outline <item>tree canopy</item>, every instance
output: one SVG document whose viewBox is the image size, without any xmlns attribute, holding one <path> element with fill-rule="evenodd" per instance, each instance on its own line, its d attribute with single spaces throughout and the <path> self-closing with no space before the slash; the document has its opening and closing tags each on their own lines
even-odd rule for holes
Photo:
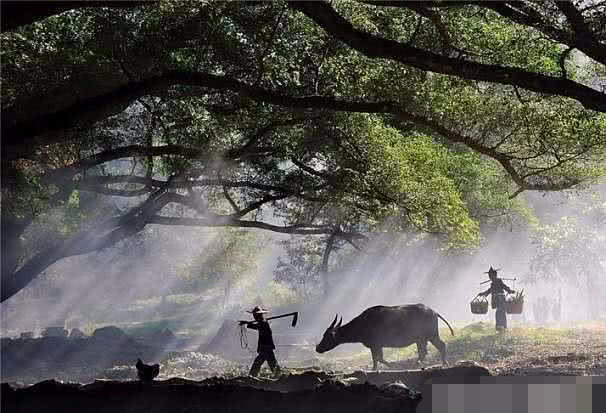
<svg viewBox="0 0 606 413">
<path fill-rule="evenodd" d="M 566 190 L 603 177 L 606 143 L 606 2 L 589 1 L 503 2 L 454 1 L 190 2 L 2 2 L 2 301 L 12 296 L 59 259 L 109 247 L 152 224 L 256 228 L 284 233 L 323 236 L 359 247 L 374 234 L 389 231 L 417 231 L 436 235 L 446 248 L 477 246 L 484 228 L 511 219 L 528 219 L 528 212 L 518 195 L 524 191 Z"/>
</svg>

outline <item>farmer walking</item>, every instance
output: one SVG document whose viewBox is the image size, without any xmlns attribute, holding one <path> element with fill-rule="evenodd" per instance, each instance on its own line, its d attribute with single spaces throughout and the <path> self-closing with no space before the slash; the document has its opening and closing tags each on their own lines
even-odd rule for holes
<svg viewBox="0 0 606 413">
<path fill-rule="evenodd" d="M 479 294 L 481 296 L 486 296 L 491 293 L 491 307 L 496 310 L 496 331 L 504 331 L 507 327 L 507 322 L 505 306 L 505 295 L 504 290 L 511 294 L 515 293 L 515 291 L 511 289 L 499 278 L 497 278 L 497 271 L 491 267 L 487 273 L 489 276 L 491 284 L 489 289 Z"/>
<path fill-rule="evenodd" d="M 240 325 L 246 324 L 246 328 L 257 330 L 259 334 L 257 352 L 258 354 L 253 363 L 250 370 L 250 375 L 256 377 L 258 374 L 263 363 L 267 361 L 273 373 L 277 375 L 280 371 L 280 368 L 277 362 L 274 352 L 275 346 L 273 340 L 272 331 L 268 322 L 264 318 L 264 314 L 268 312 L 257 305 L 252 311 L 246 311 L 253 315 L 255 321 L 239 321 Z"/>
</svg>

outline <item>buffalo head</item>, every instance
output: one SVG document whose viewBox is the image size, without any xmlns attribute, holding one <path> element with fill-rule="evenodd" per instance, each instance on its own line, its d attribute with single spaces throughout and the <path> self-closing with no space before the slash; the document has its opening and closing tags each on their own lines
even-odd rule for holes
<svg viewBox="0 0 606 413">
<path fill-rule="evenodd" d="M 323 353 L 332 349 L 340 344 L 337 337 L 337 332 L 342 322 L 342 316 L 337 324 L 338 313 L 334 320 L 326 330 L 320 343 L 316 347 L 316 352 Z"/>
</svg>

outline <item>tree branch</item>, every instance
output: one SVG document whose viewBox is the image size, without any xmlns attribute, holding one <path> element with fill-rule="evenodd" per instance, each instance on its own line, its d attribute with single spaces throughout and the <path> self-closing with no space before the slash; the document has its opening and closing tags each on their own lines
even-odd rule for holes
<svg viewBox="0 0 606 413">
<path fill-rule="evenodd" d="M 253 228 L 268 230 L 274 232 L 288 234 L 311 235 L 319 235 L 330 234 L 334 229 L 328 226 L 322 227 L 299 225 L 281 226 L 258 221 L 242 220 L 229 216 L 223 216 L 219 219 L 179 217 L 170 217 L 157 215 L 150 218 L 149 224 L 190 226 L 217 227 L 230 227 Z M 349 237 L 353 239 L 365 239 L 365 235 L 354 233 L 344 233 L 344 237 Z"/>
<path fill-rule="evenodd" d="M 250 204 L 245 208 L 235 212 L 232 216 L 240 218 L 253 211 L 260 208 L 262 205 L 289 197 L 288 193 L 287 195 L 283 195 L 267 196 L 260 200 Z"/>
<path fill-rule="evenodd" d="M 143 229 L 151 216 L 162 209 L 169 200 L 165 197 L 167 188 L 161 188 L 152 194 L 139 206 L 121 216 L 110 218 L 86 230 L 81 231 L 59 244 L 47 248 L 36 254 L 17 270 L 10 273 L 3 271 L 1 275 L 1 286 L 0 303 L 14 295 L 28 284 L 53 263 L 65 257 L 84 254 L 111 246 L 120 241 L 137 233 Z"/>
<path fill-rule="evenodd" d="M 310 18 L 330 35 L 370 58 L 383 58 L 392 60 L 426 71 L 451 75 L 466 79 L 519 86 L 535 92 L 566 96 L 577 100 L 587 108 L 601 112 L 606 112 L 606 95 L 591 88 L 567 79 L 557 78 L 516 68 L 477 63 L 472 61 L 447 57 L 395 41 L 379 37 L 357 29 L 349 22 L 340 15 L 326 2 L 289 1 L 289 5 L 292 9 L 300 11 Z"/>
<path fill-rule="evenodd" d="M 555 41 L 580 50 L 588 56 L 599 62 L 606 64 L 606 46 L 598 41 L 585 23 L 581 12 L 568 2 L 559 0 L 554 2 L 567 18 L 573 28 L 576 33 L 570 33 L 549 22 L 539 13 L 532 8 L 524 1 L 375 1 L 360 1 L 364 3 L 384 7 L 407 7 L 446 8 L 468 6 L 474 6 L 490 9 L 518 24 L 536 29 Z"/>
<path fill-rule="evenodd" d="M 326 245 L 323 253 L 322 262 L 320 270 L 322 277 L 324 288 L 324 298 L 328 297 L 330 290 L 328 279 L 328 267 L 330 255 L 334 248 L 337 235 L 336 230 L 329 235 L 329 236 L 326 242 Z"/>
<path fill-rule="evenodd" d="M 360 3 L 376 6 L 387 7 L 407 7 L 408 5 L 403 3 L 408 3 L 411 5 L 435 8 L 444 8 L 461 7 L 469 5 L 477 5 L 485 2 L 476 0 L 474 1 L 459 1 L 455 0 L 433 1 L 416 1 L 382 0 L 359 0 Z"/>
<path fill-rule="evenodd" d="M 222 187 L 224 196 L 228 202 L 232 207 L 235 213 L 239 213 L 242 211 L 241 210 L 233 199 L 230 195 L 228 191 L 226 186 L 224 186 Z"/>
<path fill-rule="evenodd" d="M 499 162 L 517 185 L 525 190 L 559 190 L 571 187 L 579 183 L 578 181 L 569 181 L 551 186 L 545 183 L 530 183 L 525 179 L 537 173 L 522 176 L 511 162 L 515 160 L 523 160 L 503 153 L 498 150 L 502 142 L 494 146 L 487 146 L 470 137 L 459 134 L 443 126 L 438 122 L 421 116 L 403 112 L 396 112 L 397 108 L 393 108 L 399 121 L 412 122 L 418 125 L 427 127 L 450 141 L 454 143 L 461 143 L 477 152 L 487 156 Z M 171 187 L 222 186 L 231 188 L 244 187 L 266 191 L 273 191 L 312 200 L 319 200 L 318 198 L 310 197 L 303 194 L 304 191 L 315 191 L 318 187 L 311 187 L 291 188 L 282 186 L 270 185 L 245 180 L 239 181 L 220 179 L 180 179 L 172 180 Z M 144 177 L 123 175 L 121 176 L 90 176 L 84 179 L 78 184 L 81 189 L 111 194 L 112 190 L 101 187 L 104 185 L 120 183 L 136 183 L 158 187 L 164 185 L 164 181 L 150 180 Z M 81 161 L 69 167 L 74 169 L 71 173 L 76 174 L 76 167 L 88 167 L 120 157 L 139 155 L 141 150 L 146 151 L 147 147 L 132 146 L 96 155 Z M 162 147 L 153 147 L 152 153 L 156 155 L 169 153 L 199 156 L 199 151 L 183 147 L 166 146 Z M 331 180 L 331 175 L 318 171 L 306 165 L 295 158 L 290 158 L 294 165 L 313 176 L 326 180 Z M 124 192 L 124 195 L 133 196 L 139 196 L 144 192 Z"/>
<path fill-rule="evenodd" d="M 153 5 L 158 2 L 150 0 L 144 1 L 49 1 L 5 0 L 0 2 L 1 12 L 1 32 L 11 31 L 21 26 L 33 23 L 54 15 L 70 10 L 78 8 L 109 7 L 114 8 L 128 8 L 147 5 Z"/>
<path fill-rule="evenodd" d="M 255 147 L 260 139 L 277 129 L 278 127 L 287 126 L 292 126 L 303 122 L 309 119 L 307 118 L 290 118 L 292 119 L 281 120 L 277 120 L 269 123 L 261 128 L 249 138 L 245 144 L 239 148 L 228 151 L 227 157 L 231 159 L 236 159 L 244 154 L 251 151 L 251 149 Z"/>
<path fill-rule="evenodd" d="M 247 85 L 235 79 L 205 73 L 191 72 L 171 72 L 162 78 L 164 82 L 169 78 L 191 86 L 205 86 L 212 85 L 216 88 L 223 88 L 242 93 L 252 99 L 281 106 L 295 108 L 307 108 L 366 113 L 384 113 L 396 115 L 396 118 L 402 121 L 412 122 L 418 125 L 428 127 L 452 142 L 462 143 L 474 150 L 498 161 L 511 176 L 518 186 L 533 190 L 536 189 L 545 190 L 544 185 L 533 185 L 524 181 L 511 163 L 511 157 L 492 148 L 483 145 L 472 138 L 461 135 L 452 131 L 435 121 L 425 117 L 404 111 L 399 103 L 390 101 L 374 102 L 360 102 L 341 99 L 330 96 L 318 96 L 296 97 L 288 96 L 264 89 Z M 68 173 L 74 173 L 75 168 L 87 168 L 121 157 L 150 155 L 150 148 L 146 146 L 133 145 L 101 153 L 72 165 L 72 170 Z M 155 156 L 175 154 L 195 159 L 203 158 L 205 153 L 201 150 L 174 145 L 151 147 L 151 154 Z M 316 176 L 327 179 L 325 174 L 308 167 L 295 159 L 291 159 L 298 167 Z M 150 85 L 158 82 L 146 81 Z M 28 145 L 28 150 L 33 149 Z"/>
<path fill-rule="evenodd" d="M 571 1 L 567 0 L 562 0 L 554 2 L 556 5 L 562 12 L 566 17 L 567 20 L 573 31 L 580 35 L 584 36 L 588 36 L 592 40 L 593 36 L 586 24 L 584 20 L 583 16 L 579 10 L 575 7 Z"/>
<path fill-rule="evenodd" d="M 133 101 L 143 96 L 161 92 L 173 85 L 200 87 L 237 92 L 253 100 L 290 108 L 307 108 L 364 113 L 401 113 L 401 104 L 391 101 L 376 102 L 354 101 L 327 96 L 314 96 L 294 97 L 247 84 L 236 79 L 202 72 L 169 71 L 164 74 L 138 82 L 131 82 L 109 93 L 81 100 L 66 108 L 31 119 L 17 122 L 14 112 L 16 108 L 2 109 L 2 159 L 12 160 L 32 154 L 38 146 L 70 140 L 66 131 L 77 126 L 86 126 L 122 111 Z M 528 72 L 519 69 L 480 64 L 441 56 L 392 41 L 379 38 L 356 30 L 330 7 L 322 3 L 304 3 L 305 10 L 310 9 L 313 16 L 323 10 L 318 7 L 329 7 L 338 22 L 330 20 L 326 24 L 334 31 L 338 29 L 338 36 L 372 57 L 389 58 L 427 70 L 450 74 L 465 78 L 516 85 L 541 93 L 552 93 L 576 99 L 585 106 L 596 111 L 606 112 L 606 95 L 568 79 L 557 78 Z"/>
<path fill-rule="evenodd" d="M 432 22 L 439 34 L 442 41 L 442 52 L 445 53 L 449 52 L 452 48 L 452 44 L 451 40 L 450 35 L 447 28 L 442 21 L 440 14 L 433 11 L 425 7 L 422 3 L 420 4 L 417 2 L 404 2 L 405 6 L 406 7 L 415 12 L 421 16 L 426 18 Z"/>
</svg>

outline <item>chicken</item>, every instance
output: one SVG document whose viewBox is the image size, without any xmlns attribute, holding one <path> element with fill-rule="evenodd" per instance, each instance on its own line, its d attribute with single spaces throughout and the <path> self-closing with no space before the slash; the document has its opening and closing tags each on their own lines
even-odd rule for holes
<svg viewBox="0 0 606 413">
<path fill-rule="evenodd" d="M 159 371 L 160 367 L 159 364 L 149 365 L 144 364 L 139 358 L 136 364 L 138 379 L 143 382 L 149 382 L 153 381 L 153 379 L 159 375 Z"/>
</svg>

